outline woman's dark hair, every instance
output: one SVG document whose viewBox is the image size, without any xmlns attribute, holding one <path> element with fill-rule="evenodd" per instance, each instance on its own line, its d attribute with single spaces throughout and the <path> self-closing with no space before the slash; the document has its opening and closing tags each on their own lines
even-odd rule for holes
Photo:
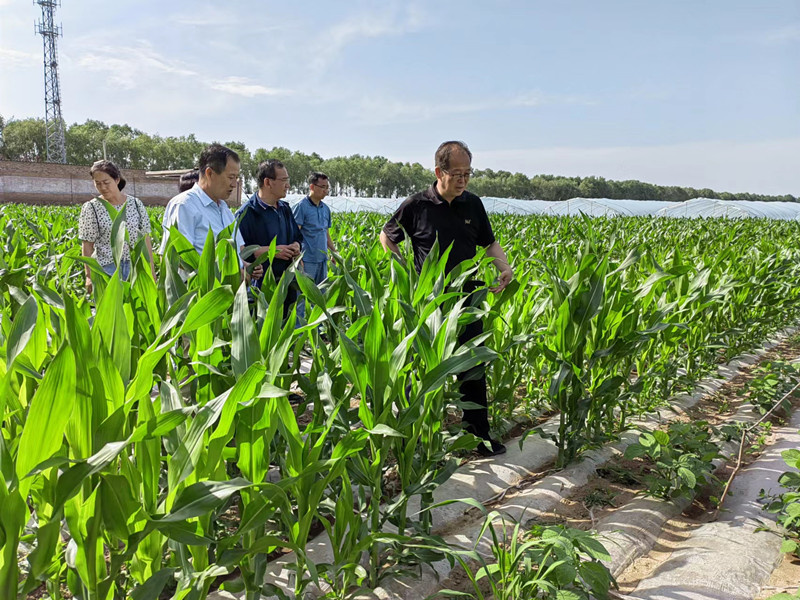
<svg viewBox="0 0 800 600">
<path fill-rule="evenodd" d="M 443 170 L 449 169 L 451 157 L 454 152 L 460 150 L 466 153 L 471 161 L 472 159 L 472 154 L 467 145 L 461 141 L 446 141 L 439 146 L 435 154 L 435 166 Z"/>
<path fill-rule="evenodd" d="M 181 175 L 179 181 L 179 193 L 180 193 L 192 188 L 199 179 L 199 170 L 194 170 L 189 172 L 188 172 Z"/>
<path fill-rule="evenodd" d="M 120 190 L 124 189 L 126 182 L 119 169 L 113 162 L 104 159 L 94 162 L 90 169 L 90 176 L 93 176 L 97 172 L 105 173 L 113 179 L 118 181 L 118 189 Z"/>
<path fill-rule="evenodd" d="M 281 168 L 285 168 L 285 165 L 280 161 L 276 159 L 269 159 L 259 164 L 256 178 L 258 187 L 263 187 L 264 179 L 275 179 L 276 173 L 276 169 Z"/>
</svg>

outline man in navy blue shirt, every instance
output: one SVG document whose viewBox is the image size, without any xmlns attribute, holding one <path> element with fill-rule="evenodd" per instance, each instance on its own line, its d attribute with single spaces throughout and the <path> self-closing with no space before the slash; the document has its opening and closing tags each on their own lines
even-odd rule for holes
<svg viewBox="0 0 800 600">
<path fill-rule="evenodd" d="M 289 204 L 283 200 L 289 188 L 290 178 L 284 164 L 275 159 L 270 159 L 259 164 L 257 176 L 258 189 L 236 213 L 235 217 L 239 220 L 239 231 L 246 245 L 255 245 L 259 246 L 254 252 L 254 259 L 269 251 L 270 244 L 275 240 L 276 246 L 276 254 L 271 264 L 264 262 L 264 267 L 269 266 L 276 280 L 280 278 L 295 258 L 300 255 L 303 237 L 291 211 Z M 297 287 L 291 286 L 284 307 L 285 318 L 292 305 L 297 299 Z M 257 286 L 261 286 L 261 280 L 257 280 Z"/>
</svg>

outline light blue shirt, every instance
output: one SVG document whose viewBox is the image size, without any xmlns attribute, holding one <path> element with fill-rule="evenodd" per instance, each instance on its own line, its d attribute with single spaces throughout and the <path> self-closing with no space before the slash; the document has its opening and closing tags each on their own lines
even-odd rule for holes
<svg viewBox="0 0 800 600">
<path fill-rule="evenodd" d="M 170 227 L 175 226 L 181 232 L 197 251 L 201 255 L 209 229 L 211 229 L 215 237 L 228 226 L 235 222 L 233 214 L 224 201 L 217 203 L 206 194 L 196 182 L 192 188 L 173 197 L 167 205 L 162 222 L 164 232 L 160 250 L 162 254 L 167 247 Z M 237 227 L 235 231 L 235 244 L 237 255 L 244 244 L 242 237 Z"/>
<path fill-rule="evenodd" d="M 332 225 L 330 208 L 321 200 L 317 206 L 307 195 L 298 203 L 293 206 L 294 219 L 301 228 L 303 239 L 302 243 L 303 261 L 309 263 L 321 263 L 327 261 L 327 248 L 328 230 Z"/>
</svg>

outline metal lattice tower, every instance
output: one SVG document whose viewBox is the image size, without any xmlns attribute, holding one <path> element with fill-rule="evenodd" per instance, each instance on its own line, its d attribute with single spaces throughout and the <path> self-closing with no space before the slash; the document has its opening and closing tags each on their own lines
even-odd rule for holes
<svg viewBox="0 0 800 600">
<path fill-rule="evenodd" d="M 43 36 L 44 56 L 46 148 L 46 162 L 66 163 L 66 154 L 65 131 L 61 110 L 61 101 L 58 69 L 57 38 L 62 35 L 62 26 L 54 24 L 54 16 L 55 10 L 60 4 L 60 0 L 34 0 L 42 8 L 42 20 L 36 24 L 36 32 Z"/>
</svg>

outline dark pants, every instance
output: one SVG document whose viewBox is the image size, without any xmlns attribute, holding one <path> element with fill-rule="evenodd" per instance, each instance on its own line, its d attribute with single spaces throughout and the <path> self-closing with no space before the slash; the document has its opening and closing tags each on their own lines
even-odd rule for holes
<svg viewBox="0 0 800 600">
<path fill-rule="evenodd" d="M 283 320 L 285 321 L 288 317 L 291 311 L 292 307 L 297 301 L 299 287 L 294 279 L 289 286 L 283 306 Z M 276 281 L 279 281 L 283 275 L 284 271 L 282 270 L 278 272 L 272 270 Z M 261 287 L 262 280 L 258 280 L 256 284 L 260 289 Z"/>
<path fill-rule="evenodd" d="M 463 421 L 467 424 L 470 431 L 481 438 L 488 439 L 490 429 L 488 417 L 487 386 L 485 371 L 485 365 L 479 365 L 456 376 L 460 383 L 459 390 L 462 395 L 462 400 L 479 405 L 484 408 L 464 409 L 463 416 Z M 467 325 L 458 338 L 459 344 L 463 344 L 483 333 L 483 325 L 481 321 L 476 321 Z"/>
<path fill-rule="evenodd" d="M 286 298 L 284 302 L 283 309 L 283 318 L 285 321 L 288 317 L 294 304 L 295 304 L 298 298 L 298 291 L 295 287 L 296 283 L 293 282 L 288 289 Z"/>
<path fill-rule="evenodd" d="M 487 385 L 485 373 L 485 365 L 481 364 L 458 375 L 457 379 L 460 383 L 459 389 L 463 401 L 473 403 L 482 407 L 478 409 L 465 409 L 463 415 L 463 422 L 468 425 L 468 430 L 481 438 L 488 439 L 490 430 L 488 416 Z M 479 320 L 468 324 L 458 338 L 459 344 L 463 345 L 470 340 L 481 335 L 483 331 L 483 322 Z M 474 293 L 477 288 L 484 285 L 484 282 L 476 280 L 466 281 L 463 289 L 470 294 L 470 303 L 475 303 L 477 299 Z"/>
</svg>

